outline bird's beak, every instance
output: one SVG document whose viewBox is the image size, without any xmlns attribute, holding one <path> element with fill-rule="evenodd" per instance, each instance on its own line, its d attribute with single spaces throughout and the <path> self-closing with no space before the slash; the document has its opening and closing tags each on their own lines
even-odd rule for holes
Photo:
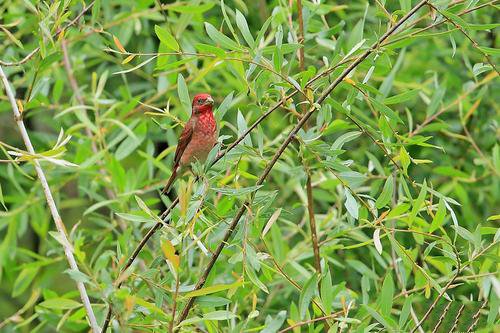
<svg viewBox="0 0 500 333">
<path fill-rule="evenodd" d="M 213 101 L 212 97 L 208 97 L 205 102 L 205 104 L 210 105 L 214 105 L 214 99 Z"/>
</svg>

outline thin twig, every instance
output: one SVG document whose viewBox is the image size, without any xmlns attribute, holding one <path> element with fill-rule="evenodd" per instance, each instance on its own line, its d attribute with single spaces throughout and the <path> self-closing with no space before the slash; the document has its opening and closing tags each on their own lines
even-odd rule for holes
<svg viewBox="0 0 500 333">
<path fill-rule="evenodd" d="M 311 177 L 312 176 L 307 164 L 307 161 L 304 161 L 304 168 L 306 172 L 306 178 L 307 206 L 313 251 L 316 271 L 320 277 L 321 275 L 321 262 L 319 246 L 314 211 L 314 206 Z M 304 45 L 305 41 L 302 0 L 297 0 L 298 22 L 299 28 L 298 39 L 298 43 Z M 302 73 L 305 69 L 305 64 L 304 47 L 299 47 L 298 54 L 299 68 Z M 302 113 L 306 113 L 307 109 L 305 103 L 301 103 Z M 325 319 L 325 330 L 328 331 L 329 327 Z M 318 282 L 318 289 L 320 289 L 320 285 Z"/>
<path fill-rule="evenodd" d="M 63 246 L 70 268 L 76 272 L 80 272 L 73 254 L 73 248 L 68 239 L 65 227 L 59 213 L 46 178 L 44 172 L 37 159 L 33 159 L 33 163 L 44 192 L 48 206 L 49 206 L 52 216 L 60 237 L 60 241 Z M 13 111 L 15 120 L 19 129 L 27 150 L 31 154 L 35 155 L 35 150 L 32 144 L 17 105 L 14 94 L 11 89 L 10 84 L 1 66 L 0 67 L 0 79 L 2 80 L 5 90 Z M 90 325 L 94 332 L 99 332 L 100 329 L 98 325 L 94 314 L 91 305 L 85 286 L 83 282 L 76 282 L 78 290 L 79 290 L 81 299 L 85 308 Z"/>
<path fill-rule="evenodd" d="M 392 27 L 375 43 L 341 73 L 325 90 L 315 103 L 321 105 L 330 94 L 342 81 L 346 77 L 364 60 L 377 49 L 379 45 L 391 35 L 419 9 L 426 4 L 428 0 L 423 0 L 414 7 Z M 238 224 L 240 219 L 248 206 L 249 206 L 255 195 L 254 191 L 249 199 L 242 205 L 236 214 L 225 234 L 211 258 L 200 278 L 194 290 L 198 290 L 203 287 L 209 274 L 218 258 Z M 257 186 L 262 185 L 279 158 L 300 130 L 316 110 L 314 105 L 302 118 L 291 131 L 271 160 L 256 183 Z M 188 301 L 177 323 L 179 323 L 186 319 L 188 314 L 194 303 L 195 297 L 191 297 Z"/>
<path fill-rule="evenodd" d="M 435 6 L 433 4 L 429 3 L 428 2 L 428 6 L 429 6 L 435 10 L 440 14 L 449 22 L 456 28 L 472 43 L 473 47 L 477 49 L 486 59 L 487 61 L 495 71 L 499 76 L 500 74 L 500 73 L 491 59 L 487 53 L 482 50 L 481 49 L 478 43 L 467 33 L 463 27 L 459 25 Z"/>
<path fill-rule="evenodd" d="M 282 333 L 287 332 L 296 328 L 299 327 L 310 324 L 315 322 L 332 318 L 334 318 L 340 315 L 344 311 L 339 311 L 328 315 L 312 319 L 309 320 L 296 323 L 284 329 L 279 331 L 278 333 Z"/>
</svg>

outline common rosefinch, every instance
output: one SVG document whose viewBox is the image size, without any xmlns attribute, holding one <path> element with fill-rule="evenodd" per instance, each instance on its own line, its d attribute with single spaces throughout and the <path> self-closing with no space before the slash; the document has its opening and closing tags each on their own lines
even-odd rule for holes
<svg viewBox="0 0 500 333">
<path fill-rule="evenodd" d="M 205 162 L 208 155 L 211 150 L 217 142 L 217 126 L 212 109 L 214 101 L 209 94 L 198 94 L 194 97 L 192 105 L 192 115 L 181 133 L 175 153 L 172 173 L 165 187 L 161 193 L 163 194 L 168 192 L 177 175 L 178 171 L 195 161 Z"/>
</svg>

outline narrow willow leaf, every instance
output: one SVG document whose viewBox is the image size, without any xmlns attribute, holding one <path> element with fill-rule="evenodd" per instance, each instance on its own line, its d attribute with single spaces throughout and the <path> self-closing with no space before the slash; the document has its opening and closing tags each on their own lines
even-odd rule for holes
<svg viewBox="0 0 500 333">
<path fill-rule="evenodd" d="M 254 47 L 255 42 L 252 35 L 250 31 L 246 20 L 243 14 L 237 9 L 236 10 L 236 23 L 245 40 L 252 50 Z"/>
<path fill-rule="evenodd" d="M 374 231 L 373 235 L 373 239 L 374 245 L 377 251 L 381 256 L 383 249 L 380 239 L 380 230 L 382 230 L 378 228 Z"/>
<path fill-rule="evenodd" d="M 208 313 L 204 314 L 203 317 L 204 320 L 217 320 L 215 321 L 222 320 L 228 320 L 234 318 L 236 318 L 236 315 L 233 313 L 228 311 L 222 310 L 217 310 L 219 311 L 215 311 Z"/>
<path fill-rule="evenodd" d="M 399 327 L 402 331 L 407 323 L 407 320 L 409 316 L 411 309 L 412 305 L 413 295 L 408 295 L 410 296 L 406 298 L 401 311 L 399 319 Z"/>
<path fill-rule="evenodd" d="M 381 102 L 376 99 L 369 97 L 369 98 L 376 110 L 383 114 L 384 115 L 388 118 L 396 122 L 402 123 L 403 124 L 404 123 L 396 112 Z"/>
<path fill-rule="evenodd" d="M 379 299 L 380 310 L 381 314 L 385 317 L 389 316 L 392 308 L 394 293 L 394 282 L 392 276 L 389 271 L 384 279 Z"/>
<path fill-rule="evenodd" d="M 231 105 L 233 101 L 234 90 L 233 92 L 232 90 L 230 94 L 225 97 L 221 104 L 219 105 L 214 113 L 216 118 L 219 122 L 221 121 Z"/>
<path fill-rule="evenodd" d="M 200 43 L 195 45 L 196 49 L 203 53 L 207 54 L 211 54 L 215 55 L 220 58 L 224 58 L 226 54 L 226 51 L 222 49 L 212 45 L 204 44 Z"/>
<path fill-rule="evenodd" d="M 429 228 L 429 232 L 431 233 L 436 230 L 440 227 L 442 226 L 446 213 L 446 209 L 445 204 L 443 199 L 440 199 L 438 206 L 437 212 L 436 213 Z"/>
<path fill-rule="evenodd" d="M 156 34 L 160 41 L 162 43 L 169 48 L 175 51 L 179 52 L 180 48 L 178 43 L 174 37 L 168 30 L 157 25 L 155 25 L 154 29 Z"/>
<path fill-rule="evenodd" d="M 332 287 L 333 288 L 331 275 L 329 270 L 328 267 L 321 281 L 321 299 L 324 309 L 326 313 L 331 313 L 333 300 L 335 296 L 332 291 Z"/>
<path fill-rule="evenodd" d="M 383 103 L 387 105 L 397 104 L 400 103 L 405 102 L 412 99 L 419 94 L 419 90 L 415 89 L 414 90 L 410 90 L 400 94 L 389 97 L 385 99 L 384 99 Z"/>
<path fill-rule="evenodd" d="M 200 14 L 205 12 L 211 9 L 215 4 L 216 3 L 208 3 L 192 5 L 187 4 L 184 2 L 179 2 L 174 5 L 168 7 L 168 10 L 174 11 L 175 12 L 191 14 Z"/>
<path fill-rule="evenodd" d="M 235 42 L 228 37 L 217 30 L 214 26 L 207 22 L 205 22 L 205 27 L 206 31 L 209 36 L 215 43 L 219 44 L 224 47 L 233 50 L 241 50 L 240 46 Z"/>
<path fill-rule="evenodd" d="M 9 211 L 8 210 L 5 204 L 3 195 L 1 183 L 0 185 L 0 202 L 5 210 L 5 211 Z"/>
<path fill-rule="evenodd" d="M 17 297 L 27 290 L 27 289 L 31 284 L 33 280 L 37 275 L 40 267 L 29 267 L 29 266 L 23 269 L 22 269 L 20 273 L 19 272 L 14 283 L 12 294 L 12 297 Z"/>
<path fill-rule="evenodd" d="M 409 217 L 408 220 L 408 224 L 411 226 L 421 207 L 424 202 L 427 192 L 427 185 L 425 179 L 422 185 L 422 187 L 418 196 L 416 200 L 412 203 L 413 207 Z"/>
<path fill-rule="evenodd" d="M 211 294 L 214 293 L 226 290 L 235 288 L 241 286 L 244 280 L 240 279 L 235 282 L 231 284 L 219 284 L 206 287 L 186 293 L 184 296 L 188 298 Z"/>
<path fill-rule="evenodd" d="M 186 115 L 190 116 L 191 114 L 191 102 L 187 86 L 184 78 L 182 74 L 180 74 L 179 73 L 177 82 L 178 84 L 178 95 L 183 109 Z"/>
<path fill-rule="evenodd" d="M 237 121 L 238 131 L 238 135 L 240 136 L 246 132 L 248 128 L 247 122 L 240 110 L 238 110 Z M 252 147 L 252 141 L 250 135 L 247 135 L 243 140 L 243 142 L 244 144 L 249 146 Z"/>
<path fill-rule="evenodd" d="M 378 209 L 379 209 L 387 205 L 390 201 L 392 197 L 394 184 L 392 175 L 389 175 L 385 183 L 382 191 L 375 204 Z"/>
<path fill-rule="evenodd" d="M 221 193 L 225 195 L 232 196 L 239 196 L 251 193 L 257 191 L 260 187 L 261 189 L 262 185 L 256 185 L 258 186 L 254 186 L 242 188 L 212 188 L 213 191 Z"/>
<path fill-rule="evenodd" d="M 135 58 L 136 55 L 129 55 L 129 56 L 125 58 L 122 62 L 122 65 L 125 64 L 129 63 L 131 61 Z"/>
<path fill-rule="evenodd" d="M 408 173 L 408 168 L 411 162 L 410 156 L 404 147 L 401 147 L 400 150 L 399 158 L 405 174 L 406 176 Z"/>
<path fill-rule="evenodd" d="M 162 252 L 166 259 L 169 260 L 173 267 L 177 270 L 178 270 L 180 262 L 179 261 L 179 257 L 176 253 L 175 249 L 171 242 L 169 240 L 165 240 L 161 242 L 161 246 Z"/>
<path fill-rule="evenodd" d="M 276 333 L 281 327 L 285 321 L 285 320 L 287 316 L 287 311 L 283 310 L 277 314 L 275 318 L 272 318 L 269 314 L 266 318 L 264 326 L 266 327 L 264 329 L 259 332 L 262 333 Z"/>
<path fill-rule="evenodd" d="M 331 147 L 332 150 L 342 149 L 342 148 L 344 144 L 357 138 L 361 135 L 361 131 L 353 131 L 344 134 L 337 138 L 334 142 Z"/>
<path fill-rule="evenodd" d="M 127 52 L 117 37 L 113 35 L 113 40 L 116 46 L 122 53 L 126 53 Z"/>
<path fill-rule="evenodd" d="M 373 318 L 384 326 L 388 331 L 392 331 L 393 330 L 393 326 L 390 325 L 392 324 L 389 324 L 388 320 L 379 314 L 377 311 L 365 304 L 363 304 L 362 307 L 367 310 L 367 311 Z"/>
<path fill-rule="evenodd" d="M 269 291 L 265 284 L 260 281 L 252 267 L 250 265 L 246 265 L 245 268 L 245 272 L 248 277 L 252 283 L 253 284 L 266 293 L 269 294 Z"/>
<path fill-rule="evenodd" d="M 266 224 L 262 232 L 262 237 L 266 237 L 265 236 L 275 222 L 276 222 L 280 215 L 282 210 L 282 208 L 279 208 L 274 212 Z"/>
<path fill-rule="evenodd" d="M 303 319 L 305 318 L 307 310 L 309 306 L 311 301 L 315 294 L 317 289 L 317 275 L 315 274 L 310 277 L 310 278 L 305 284 L 299 298 L 299 304 L 300 318 Z"/>
<path fill-rule="evenodd" d="M 64 298 L 51 298 L 40 303 L 39 306 L 40 306 L 51 309 L 60 309 L 58 310 L 74 309 L 80 307 L 82 304 L 73 300 Z"/>
<path fill-rule="evenodd" d="M 344 193 L 346 198 L 345 205 L 346 208 L 349 213 L 354 219 L 358 219 L 358 216 L 359 206 L 357 202 L 350 192 L 347 188 L 344 188 Z"/>
</svg>

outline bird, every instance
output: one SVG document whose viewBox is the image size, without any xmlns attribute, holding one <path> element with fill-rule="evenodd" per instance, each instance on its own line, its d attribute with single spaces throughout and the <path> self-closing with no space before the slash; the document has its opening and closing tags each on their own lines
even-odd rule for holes
<svg viewBox="0 0 500 333">
<path fill-rule="evenodd" d="M 213 110 L 214 101 L 211 95 L 207 93 L 201 93 L 194 96 L 192 104 L 192 113 L 190 119 L 186 124 L 179 138 L 174 157 L 172 173 L 160 195 L 167 193 L 175 180 L 179 171 L 189 167 L 191 163 L 198 161 L 202 163 L 206 160 L 209 153 L 217 142 L 218 133 L 216 121 L 214 117 Z"/>
</svg>

